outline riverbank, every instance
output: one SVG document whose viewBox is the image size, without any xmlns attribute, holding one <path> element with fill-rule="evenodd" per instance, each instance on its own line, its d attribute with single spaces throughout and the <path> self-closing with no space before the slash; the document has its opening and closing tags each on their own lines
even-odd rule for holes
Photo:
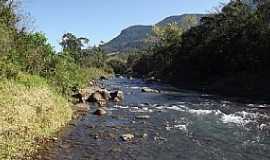
<svg viewBox="0 0 270 160">
<path fill-rule="evenodd" d="M 269 77 L 267 77 L 260 75 L 252 75 L 240 74 L 240 75 L 213 80 L 208 83 L 201 84 L 195 83 L 193 83 L 189 81 L 182 81 L 172 82 L 173 85 L 179 88 L 184 89 L 192 90 L 207 94 L 211 94 L 217 96 L 218 96 L 229 99 L 235 101 L 237 101 L 249 103 L 270 103 L 270 96 L 267 94 L 270 92 L 270 88 L 268 86 Z"/>
<path fill-rule="evenodd" d="M 70 100 L 69 96 L 62 96 L 59 92 L 53 85 L 43 78 L 33 75 L 23 74 L 21 72 L 15 80 L 1 79 L 0 84 L 0 119 L 1 123 L 0 128 L 0 159 L 6 160 L 17 159 L 27 159 L 37 152 L 39 148 L 46 144 L 49 140 L 55 140 L 59 132 L 68 125 L 71 121 L 79 116 L 80 109 L 78 106 L 74 106 Z M 98 72 L 96 68 L 89 77 L 92 79 L 97 79 L 101 76 L 104 76 L 103 72 Z"/>
<path fill-rule="evenodd" d="M 264 74 L 265 75 L 240 74 L 236 76 L 223 78 L 217 78 L 213 79 L 207 83 L 200 83 L 197 81 L 189 80 L 184 77 L 180 80 L 174 81 L 176 80 L 170 80 L 162 78 L 138 76 L 137 74 L 133 75 L 129 75 L 128 77 L 132 77 L 132 76 L 143 79 L 147 82 L 151 83 L 156 82 L 163 84 L 168 84 L 173 86 L 179 89 L 182 89 L 194 91 L 204 94 L 209 94 L 213 95 L 233 101 L 237 101 L 247 103 L 270 103 L 270 96 L 267 94 L 270 92 L 270 88 L 268 86 L 268 82 L 270 79 L 268 75 Z"/>
<path fill-rule="evenodd" d="M 147 83 L 139 79 L 128 79 L 124 77 L 120 77 L 103 81 L 104 87 L 109 90 L 119 89 L 125 93 L 125 99 L 121 104 L 109 103 L 106 109 L 107 114 L 100 116 L 92 113 L 99 107 L 91 104 L 91 110 L 68 127 L 63 133 L 60 138 L 46 146 L 46 148 L 36 159 L 45 160 L 94 160 L 98 159 L 107 160 L 131 159 L 144 160 L 162 160 L 166 159 L 175 160 L 183 159 L 192 160 L 196 159 L 213 160 L 225 159 L 238 160 L 245 160 L 247 156 L 251 159 L 261 159 L 266 160 L 270 158 L 269 132 L 270 118 L 268 113 L 262 112 L 260 108 L 269 108 L 269 105 L 249 104 L 227 101 L 221 98 L 196 92 L 185 90 L 180 90 L 171 86 L 158 83 Z M 145 87 L 160 90 L 160 92 L 141 92 Z"/>
</svg>

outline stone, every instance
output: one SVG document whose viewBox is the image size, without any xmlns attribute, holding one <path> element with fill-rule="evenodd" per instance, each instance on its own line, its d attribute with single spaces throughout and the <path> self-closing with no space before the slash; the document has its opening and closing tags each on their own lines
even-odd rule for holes
<svg viewBox="0 0 270 160">
<path fill-rule="evenodd" d="M 104 99 L 101 93 L 97 92 L 93 93 L 87 100 L 89 102 L 96 102 L 104 100 Z"/>
<path fill-rule="evenodd" d="M 98 116 L 102 116 L 108 113 L 107 112 L 106 110 L 102 108 L 98 108 L 93 114 Z"/>
<path fill-rule="evenodd" d="M 156 79 L 153 75 L 152 77 L 148 77 L 144 79 L 146 82 L 155 82 L 156 80 Z"/>
<path fill-rule="evenodd" d="M 121 137 L 122 140 L 125 141 L 131 141 L 136 137 L 132 134 L 123 134 Z"/>
<path fill-rule="evenodd" d="M 148 136 L 148 134 L 144 133 L 142 136 L 142 138 L 147 138 Z"/>
<path fill-rule="evenodd" d="M 76 93 L 72 95 L 73 98 L 78 99 L 78 103 L 83 103 L 83 95 L 80 93 Z"/>
<path fill-rule="evenodd" d="M 147 87 L 143 87 L 142 90 L 142 92 L 151 93 L 160 93 L 160 91 L 156 89 L 154 89 Z"/>
<path fill-rule="evenodd" d="M 97 83 L 93 80 L 92 80 L 90 81 L 89 82 L 89 86 L 95 86 L 96 84 Z"/>
<path fill-rule="evenodd" d="M 101 89 L 95 92 L 90 96 L 89 97 L 87 100 L 87 102 L 95 102 L 102 103 L 102 105 L 105 101 L 105 104 L 108 100 L 109 102 L 110 96 L 109 90 L 108 92 L 106 89 Z"/>
<path fill-rule="evenodd" d="M 150 119 L 150 116 L 148 115 L 139 115 L 134 118 L 138 119 Z"/>
<path fill-rule="evenodd" d="M 78 92 L 82 95 L 83 99 L 85 99 L 91 95 L 95 92 L 95 88 L 93 87 L 88 87 L 86 88 L 78 90 L 80 91 Z"/>
<path fill-rule="evenodd" d="M 107 80 L 108 78 L 104 76 L 102 76 L 101 75 L 100 80 Z"/>
<path fill-rule="evenodd" d="M 124 97 L 124 93 L 123 92 L 118 90 L 119 91 L 116 91 L 110 92 L 110 100 L 117 102 L 123 101 Z"/>
</svg>

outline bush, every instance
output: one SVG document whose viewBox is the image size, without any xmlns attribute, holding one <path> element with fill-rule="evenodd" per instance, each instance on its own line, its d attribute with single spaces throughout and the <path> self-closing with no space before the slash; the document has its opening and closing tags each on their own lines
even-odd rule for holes
<svg viewBox="0 0 270 160">
<path fill-rule="evenodd" d="M 114 73 L 120 74 L 124 74 L 125 73 L 127 69 L 126 64 L 126 62 L 118 58 L 112 58 L 108 60 L 107 59 L 107 64 L 113 69 Z"/>
<path fill-rule="evenodd" d="M 69 55 L 65 55 L 63 54 L 61 55 L 57 55 L 54 57 L 53 64 L 55 68 L 51 73 L 49 79 L 52 85 L 56 87 L 62 94 L 66 95 L 70 95 L 71 91 L 74 87 L 79 88 L 85 87 L 86 84 L 88 84 L 89 80 L 93 79 L 97 79 L 101 76 L 108 74 L 103 68 L 93 68 L 95 67 L 89 68 L 84 68 L 75 63 L 73 57 L 72 59 Z"/>
</svg>

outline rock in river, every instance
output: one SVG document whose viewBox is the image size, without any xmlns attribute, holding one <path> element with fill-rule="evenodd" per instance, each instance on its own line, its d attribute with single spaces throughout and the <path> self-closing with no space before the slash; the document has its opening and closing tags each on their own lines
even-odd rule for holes
<svg viewBox="0 0 270 160">
<path fill-rule="evenodd" d="M 108 78 L 104 76 L 102 76 L 101 75 L 100 80 L 108 80 Z"/>
<path fill-rule="evenodd" d="M 136 119 L 150 119 L 150 116 L 148 115 L 140 115 L 136 116 Z"/>
<path fill-rule="evenodd" d="M 106 102 L 110 99 L 110 95 L 109 91 L 108 91 L 105 89 L 101 89 L 97 91 L 90 96 L 89 97 L 87 100 L 89 102 Z"/>
<path fill-rule="evenodd" d="M 160 91 L 156 89 L 154 89 L 147 87 L 143 87 L 142 90 L 142 92 L 151 93 L 160 93 Z"/>
<path fill-rule="evenodd" d="M 100 116 L 107 114 L 107 111 L 106 110 L 102 108 L 98 108 L 93 114 Z"/>
<path fill-rule="evenodd" d="M 110 95 L 110 100 L 117 102 L 123 101 L 124 97 L 124 93 L 121 91 L 113 91 L 115 92 L 111 92 Z"/>
<path fill-rule="evenodd" d="M 123 134 L 121 137 L 122 140 L 125 141 L 131 141 L 136 137 L 132 134 Z"/>
</svg>

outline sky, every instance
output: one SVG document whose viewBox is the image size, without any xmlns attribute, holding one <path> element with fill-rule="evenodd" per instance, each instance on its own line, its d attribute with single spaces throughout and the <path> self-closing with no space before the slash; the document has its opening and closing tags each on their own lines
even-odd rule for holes
<svg viewBox="0 0 270 160">
<path fill-rule="evenodd" d="M 227 2 L 230 0 L 23 0 L 22 8 L 26 15 L 28 13 L 33 21 L 32 28 L 34 31 L 43 32 L 48 38 L 50 43 L 54 46 L 56 50 L 60 50 L 59 43 L 63 34 L 69 31 L 79 37 L 86 37 L 90 39 L 90 45 L 97 45 L 101 41 L 107 42 L 118 35 L 124 29 L 132 25 L 152 25 L 166 17 L 174 15 L 178 15 L 186 13 L 208 13 L 213 12 L 215 7 L 219 6 L 223 2 Z"/>
</svg>

